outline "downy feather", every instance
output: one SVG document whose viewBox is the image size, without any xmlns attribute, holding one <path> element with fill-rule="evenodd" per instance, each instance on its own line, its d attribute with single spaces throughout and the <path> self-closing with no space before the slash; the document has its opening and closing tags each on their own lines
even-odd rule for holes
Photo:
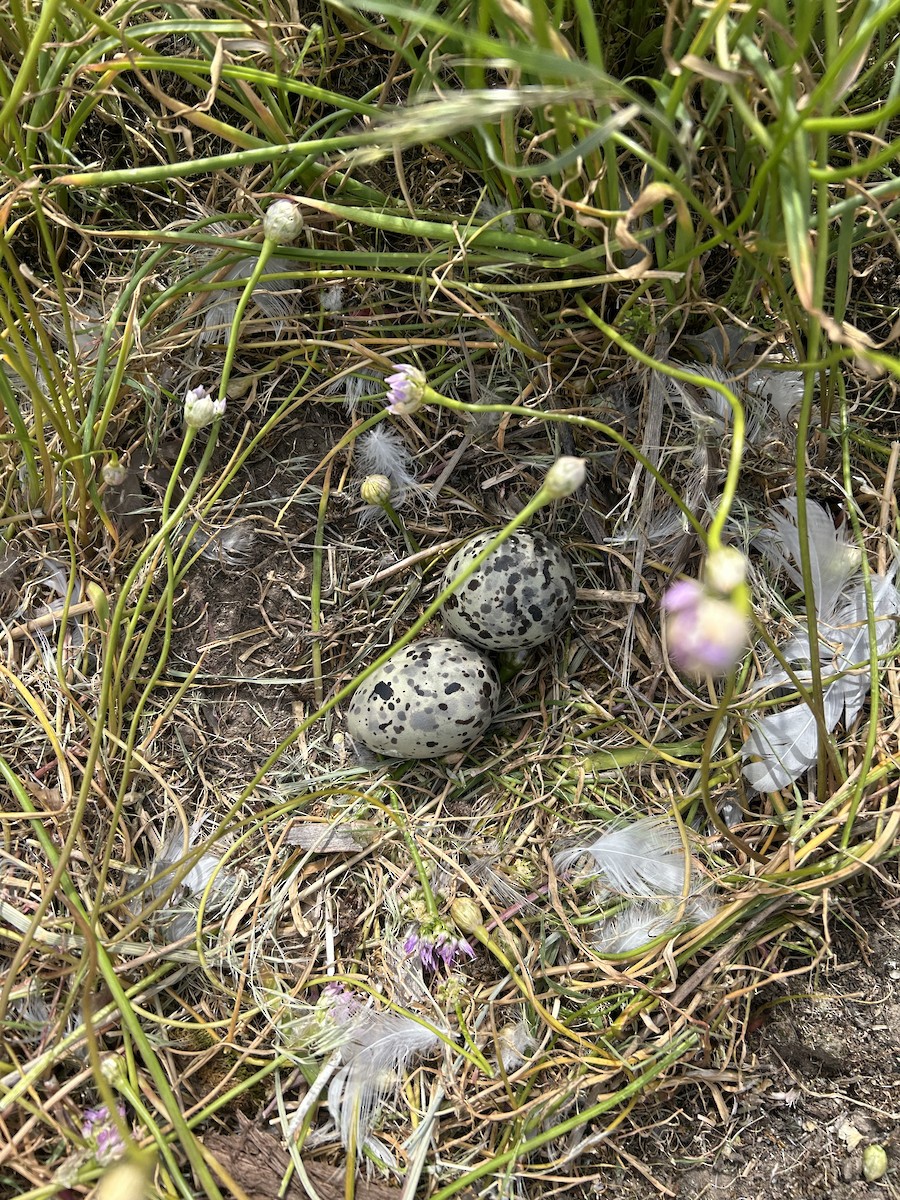
<svg viewBox="0 0 900 1200">
<path fill-rule="evenodd" d="M 393 489 L 391 501 L 395 508 L 401 502 L 409 489 L 417 485 L 412 457 L 401 435 L 383 423 L 378 425 L 358 440 L 356 448 L 357 465 L 362 476 L 383 475 L 390 480 Z"/>
<path fill-rule="evenodd" d="M 209 891 L 206 910 L 207 919 L 211 918 L 237 883 L 230 872 L 220 871 L 220 854 L 202 853 L 180 878 L 167 903 L 152 915 L 152 923 L 159 928 L 163 939 L 168 942 L 178 941 L 192 933 L 196 928 L 201 897 Z M 173 888 L 173 880 L 178 876 L 181 863 L 204 838 L 204 820 L 198 819 L 191 826 L 186 840 L 180 828 L 172 832 L 161 845 L 147 874 L 149 896 L 154 899 Z"/>
<path fill-rule="evenodd" d="M 372 1135 L 384 1104 L 396 1094 L 406 1069 L 415 1057 L 433 1052 L 441 1043 L 437 1034 L 413 1020 L 391 1012 L 377 1013 L 366 1009 L 348 1026 L 348 1035 L 340 1050 L 342 1064 L 330 1081 L 327 1098 L 328 1107 L 345 1149 L 355 1146 L 358 1158 L 367 1150 L 388 1166 L 395 1166 L 392 1154 Z"/>
<path fill-rule="evenodd" d="M 589 856 L 594 860 L 597 875 L 605 886 L 621 895 L 649 898 L 680 896 L 683 892 L 685 877 L 685 857 L 679 828 L 673 821 L 657 817 L 647 817 L 604 833 L 591 842 L 575 845 L 556 854 L 553 861 L 558 871 L 569 869 L 580 857 Z"/>
<path fill-rule="evenodd" d="M 833 617 L 840 599 L 842 590 L 860 566 L 860 550 L 847 538 L 844 525 L 836 530 L 828 512 L 816 502 L 806 501 L 806 516 L 809 539 L 810 568 L 818 620 L 827 622 Z M 797 499 L 791 498 L 782 502 L 785 514 L 775 512 L 771 514 L 772 533 L 759 539 L 767 555 L 781 566 L 794 584 L 802 590 L 801 550 Z M 807 605 L 814 598 L 805 596 Z"/>
<path fill-rule="evenodd" d="M 692 927 L 712 919 L 719 910 L 719 904 L 714 892 L 696 871 L 692 875 L 690 893 L 684 902 L 681 895 L 654 900 L 642 899 L 627 904 L 611 917 L 599 922 L 591 936 L 591 941 L 601 953 L 626 953 L 640 948 L 667 931 Z"/>
<path fill-rule="evenodd" d="M 600 922 L 591 934 L 591 941 L 598 951 L 609 954 L 622 954 L 639 949 L 666 931 L 670 925 L 670 918 L 659 907 L 647 900 L 626 905 L 615 915 Z"/>
<path fill-rule="evenodd" d="M 802 400 L 804 387 L 803 373 L 795 370 L 781 371 L 777 372 L 762 368 L 751 372 L 746 381 L 749 390 L 765 399 L 784 421 L 788 420 L 792 412 Z"/>
<path fill-rule="evenodd" d="M 227 289 L 214 293 L 217 298 L 204 314 L 199 339 L 200 346 L 212 341 L 226 341 L 234 315 L 244 285 L 236 282 L 234 289 Z M 295 285 L 290 280 L 268 278 L 264 275 L 257 284 L 252 295 L 253 302 L 262 314 L 275 324 L 279 331 L 282 320 L 290 314 L 292 307 L 289 295 Z M 244 257 L 234 263 L 223 276 L 226 281 L 246 280 L 252 273 L 256 264 L 256 258 Z M 289 259 L 272 258 L 267 265 L 266 274 L 284 273 L 292 269 L 293 265 Z"/>
<path fill-rule="evenodd" d="M 869 689 L 869 638 L 865 584 L 854 577 L 860 562 L 859 550 L 841 530 L 836 530 L 826 511 L 813 502 L 806 502 L 810 563 L 815 596 L 806 598 L 815 602 L 823 692 L 823 726 L 830 734 L 842 719 L 849 725 L 859 713 Z M 809 706 L 802 700 L 784 709 L 751 721 L 751 733 L 742 747 L 743 773 L 750 785 L 759 792 L 771 792 L 786 787 L 816 764 L 819 746 L 819 727 Z M 783 568 L 794 584 L 802 588 L 796 499 L 783 502 L 788 515 L 773 514 L 772 529 L 759 539 L 766 554 Z M 887 650 L 895 635 L 894 619 L 900 612 L 900 595 L 889 576 L 871 574 L 870 582 L 876 623 L 875 638 L 879 655 Z M 811 683 L 809 637 L 799 632 L 781 648 L 785 660 L 797 668 L 797 677 L 806 687 Z M 781 687 L 794 688 L 785 671 L 776 665 L 770 668 L 756 686 L 755 694 Z"/>
</svg>

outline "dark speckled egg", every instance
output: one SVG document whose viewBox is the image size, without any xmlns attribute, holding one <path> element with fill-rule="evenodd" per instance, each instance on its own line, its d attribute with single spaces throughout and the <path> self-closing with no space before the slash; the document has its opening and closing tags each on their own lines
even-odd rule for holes
<svg viewBox="0 0 900 1200">
<path fill-rule="evenodd" d="M 575 596 L 575 580 L 572 566 L 560 548 L 541 533 L 515 532 L 507 539 L 444 604 L 443 615 L 449 631 L 474 645 L 491 650 L 523 650 L 540 645 L 560 630 L 570 616 Z M 450 560 L 443 574 L 442 587 L 447 587 L 495 535 L 492 531 L 471 538 Z"/>
<path fill-rule="evenodd" d="M 424 638 L 401 650 L 357 688 L 350 702 L 345 725 L 353 740 L 380 754 L 399 759 L 422 759 L 438 757 L 470 746 L 485 732 L 496 714 L 501 686 L 493 664 L 476 649 L 452 638 Z"/>
</svg>

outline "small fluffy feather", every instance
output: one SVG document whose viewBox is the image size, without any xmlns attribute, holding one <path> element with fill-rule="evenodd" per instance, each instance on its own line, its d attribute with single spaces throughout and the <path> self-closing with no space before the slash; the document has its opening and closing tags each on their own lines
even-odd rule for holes
<svg viewBox="0 0 900 1200">
<path fill-rule="evenodd" d="M 815 596 L 806 599 L 815 603 L 823 688 L 824 728 L 831 733 L 842 719 L 848 726 L 857 716 L 869 691 L 869 640 L 864 580 L 855 578 L 860 562 L 859 551 L 842 529 L 836 530 L 827 512 L 811 500 L 806 505 L 810 563 Z M 743 775 L 758 792 L 771 792 L 788 786 L 813 766 L 818 758 L 819 728 L 811 709 L 803 700 L 784 709 L 750 721 L 752 731 L 742 747 Z M 782 567 L 795 586 L 802 587 L 796 499 L 783 502 L 788 516 L 777 513 L 770 518 L 772 527 L 758 539 L 767 555 Z M 870 581 L 876 625 L 875 638 L 878 654 L 886 653 L 895 637 L 895 619 L 900 613 L 900 595 L 890 577 L 873 573 Z M 800 631 L 782 647 L 782 655 L 793 666 L 802 685 L 811 684 L 809 637 Z M 794 688 L 786 672 L 776 665 L 769 669 L 755 687 L 757 695 L 778 688 Z"/>
<path fill-rule="evenodd" d="M 386 1166 L 395 1167 L 393 1156 L 372 1134 L 385 1104 L 396 1095 L 409 1064 L 418 1056 L 429 1054 L 439 1047 L 440 1038 L 414 1020 L 390 1012 L 378 1013 L 365 1009 L 350 1022 L 340 1050 L 342 1064 L 330 1081 L 327 1097 L 328 1107 L 345 1149 L 355 1146 L 357 1159 L 367 1150 Z"/>
<path fill-rule="evenodd" d="M 207 911 L 207 916 L 220 903 L 225 901 L 235 879 L 229 872 L 218 872 L 220 856 L 212 853 L 205 853 L 196 859 L 180 880 L 167 904 L 152 915 L 153 925 L 159 925 L 167 942 L 178 941 L 195 931 L 200 899 L 213 880 Z M 153 865 L 147 872 L 148 882 L 147 893 L 154 899 L 171 889 L 180 864 L 203 838 L 203 821 L 195 821 L 190 828 L 187 843 L 180 828 L 169 835 L 158 850 Z"/>
<path fill-rule="evenodd" d="M 499 853 L 497 855 L 481 857 L 471 860 L 468 867 L 469 876 L 486 891 L 492 899 L 506 909 L 514 908 L 519 911 L 526 907 L 530 907 L 526 893 L 519 887 L 503 872 L 497 869 L 500 859 Z"/>
<path fill-rule="evenodd" d="M 204 558 L 215 561 L 226 567 L 240 567 L 247 563 L 256 536 L 254 527 L 246 521 L 239 520 L 229 523 L 209 535 L 199 530 L 193 542 L 201 544 L 201 554 Z"/>
<path fill-rule="evenodd" d="M 764 398 L 776 411 L 783 420 L 787 421 L 802 400 L 804 387 L 803 373 L 796 370 L 781 371 L 777 372 L 763 369 L 759 369 L 750 373 L 747 379 L 747 386 L 751 392 Z"/>
<path fill-rule="evenodd" d="M 358 470 L 363 476 L 385 475 L 392 484 L 391 502 L 396 509 L 410 489 L 417 485 L 412 457 L 401 435 L 383 422 L 358 439 L 356 446 L 356 461 Z"/>
<path fill-rule="evenodd" d="M 609 889 L 621 895 L 648 898 L 680 896 L 683 892 L 685 877 L 685 857 L 679 829 L 674 821 L 651 816 L 603 833 L 593 841 L 576 845 L 554 855 L 554 863 L 557 870 L 564 872 L 580 858 L 586 856 L 593 858 L 599 878 Z"/>
<path fill-rule="evenodd" d="M 670 926 L 670 917 L 657 905 L 645 899 L 639 902 L 627 904 L 615 915 L 599 923 L 592 932 L 590 940 L 599 952 L 611 954 L 622 954 L 639 949 L 667 931 Z"/>
<path fill-rule="evenodd" d="M 712 919 L 720 908 L 714 893 L 702 882 L 697 873 L 692 875 L 691 890 L 684 904 L 680 895 L 658 900 L 644 899 L 628 903 L 613 916 L 599 923 L 591 935 L 591 941 L 600 953 L 619 954 L 639 949 L 660 935 L 677 928 L 689 928 Z"/>
<path fill-rule="evenodd" d="M 525 1019 L 521 1017 L 518 1021 L 505 1025 L 497 1031 L 497 1056 L 505 1073 L 509 1074 L 523 1065 L 532 1058 L 538 1046 L 537 1040 L 533 1035 Z"/>
<path fill-rule="evenodd" d="M 252 299 L 259 311 L 276 325 L 276 332 L 280 330 L 281 322 L 293 311 L 289 294 L 294 286 L 291 280 L 265 278 L 266 274 L 284 273 L 292 269 L 293 264 L 288 259 L 272 258 L 266 266 L 266 270 L 253 292 Z M 203 315 L 203 322 L 198 341 L 200 345 L 227 339 L 236 308 L 244 285 L 236 283 L 234 289 L 226 289 L 213 293 L 216 299 Z M 226 281 L 246 280 L 253 272 L 257 260 L 252 257 L 243 257 L 233 264 L 223 276 Z"/>
<path fill-rule="evenodd" d="M 600 922 L 590 938 L 600 952 L 623 953 L 637 949 L 676 926 L 687 927 L 704 922 L 715 915 L 719 905 L 696 865 L 692 864 L 689 892 L 684 898 L 686 862 L 679 827 L 672 819 L 648 817 L 602 834 L 592 842 L 577 844 L 553 855 L 557 870 L 564 871 L 586 855 L 593 858 L 599 880 L 606 890 L 633 900 L 613 916 Z"/>
<path fill-rule="evenodd" d="M 385 386 L 383 381 L 361 372 L 353 372 L 337 376 L 328 382 L 324 389 L 326 395 L 342 395 L 349 415 L 354 416 L 361 401 L 383 392 Z"/>
</svg>

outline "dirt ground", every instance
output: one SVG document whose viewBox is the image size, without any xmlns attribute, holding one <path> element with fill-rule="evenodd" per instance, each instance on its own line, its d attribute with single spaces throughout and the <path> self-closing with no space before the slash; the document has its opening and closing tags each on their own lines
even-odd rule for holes
<svg viewBox="0 0 900 1200">
<path fill-rule="evenodd" d="M 635 1200 L 668 1197 L 688 1200 L 863 1200 L 900 1195 L 900 901 L 881 893 L 844 907 L 858 924 L 836 929 L 830 953 L 813 977 L 801 974 L 761 993 L 752 1006 L 749 1036 L 740 1070 L 694 1072 L 694 1081 L 640 1102 L 632 1114 L 632 1124 L 642 1131 L 614 1139 L 614 1150 L 602 1145 L 540 1188 L 541 1196 Z M 289 1160 L 274 1136 L 251 1121 L 233 1135 L 214 1135 L 206 1142 L 254 1200 L 270 1200 Z M 342 1172 L 309 1162 L 309 1176 L 323 1200 L 335 1200 L 343 1194 Z M 887 1152 L 888 1172 L 880 1181 L 867 1182 L 863 1175 L 863 1152 L 875 1143 Z M 388 1200 L 402 1193 L 385 1183 L 359 1181 L 356 1194 L 364 1200 Z M 523 1179 L 509 1193 L 465 1191 L 462 1195 L 539 1194 Z M 300 1200 L 306 1193 L 294 1182 L 286 1194 L 289 1200 Z"/>
<path fill-rule="evenodd" d="M 800 974 L 762 992 L 753 1002 L 743 1063 L 716 1083 L 714 1071 L 705 1086 L 682 1089 L 655 1118 L 661 1122 L 644 1136 L 632 1136 L 622 1144 L 636 1164 L 620 1173 L 606 1174 L 584 1195 L 637 1198 L 667 1195 L 686 1200 L 849 1200 L 900 1196 L 900 900 L 882 891 L 852 904 L 842 900 L 844 919 L 836 918 L 831 951 L 812 976 Z M 863 1150 L 876 1143 L 887 1152 L 888 1172 L 880 1181 L 867 1182 L 863 1176 Z M 653 1176 L 645 1179 L 637 1164 Z"/>
</svg>

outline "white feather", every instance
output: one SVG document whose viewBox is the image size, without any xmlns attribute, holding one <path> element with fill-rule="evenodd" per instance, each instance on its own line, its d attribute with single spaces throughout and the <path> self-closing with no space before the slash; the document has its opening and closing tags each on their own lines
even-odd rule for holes
<svg viewBox="0 0 900 1200">
<path fill-rule="evenodd" d="M 200 548 L 201 557 L 217 562 L 222 566 L 234 568 L 247 565 L 256 537 L 256 531 L 252 525 L 243 520 L 235 520 L 211 532 L 204 529 L 196 533 L 192 545 Z"/>
<path fill-rule="evenodd" d="M 744 763 L 743 774 L 753 788 L 761 793 L 779 790 L 814 765 L 818 755 L 818 728 L 813 711 L 803 700 L 791 706 L 752 722 L 752 731 L 742 747 Z M 830 733 L 840 718 L 842 703 L 836 692 L 828 689 L 823 694 L 825 724 Z M 755 690 L 759 692 L 774 687 L 794 688 L 785 671 L 770 671 Z M 810 672 L 796 672 L 801 684 L 809 686 L 811 679 Z M 760 761 L 747 762 L 747 758 L 758 758 Z"/>
<path fill-rule="evenodd" d="M 181 940 L 196 929 L 200 900 L 209 887 L 206 912 L 207 920 L 213 916 L 236 886 L 235 875 L 219 870 L 220 854 L 203 853 L 180 879 L 168 902 L 154 913 L 151 919 L 154 926 L 158 926 L 165 941 L 170 942 Z M 204 820 L 197 820 L 191 825 L 186 842 L 182 831 L 177 830 L 170 834 L 157 852 L 153 865 L 147 872 L 148 883 L 147 892 L 154 899 L 170 890 L 180 864 L 204 838 Z"/>
<path fill-rule="evenodd" d="M 837 530 L 825 508 L 809 500 L 806 507 L 809 555 L 817 618 L 819 622 L 828 622 L 834 614 L 843 589 L 860 566 L 860 552 L 857 546 L 847 538 L 843 525 Z M 794 584 L 802 590 L 801 547 L 798 523 L 798 507 L 796 497 L 781 502 L 787 515 L 775 512 L 771 516 L 772 532 L 759 540 L 768 556 L 780 565 Z M 805 596 L 807 607 L 814 597 Z"/>
<path fill-rule="evenodd" d="M 383 380 L 358 372 L 353 372 L 349 374 L 341 374 L 333 378 L 326 384 L 324 391 L 326 395 L 342 395 L 348 412 L 351 416 L 355 415 L 360 402 L 383 391 L 385 386 Z"/>
<path fill-rule="evenodd" d="M 600 952 L 613 954 L 626 953 L 640 948 L 667 931 L 679 928 L 688 928 L 711 919 L 718 913 L 719 903 L 714 893 L 703 880 L 698 871 L 692 874 L 690 894 L 683 903 L 681 895 L 655 900 L 644 899 L 628 903 L 613 916 L 600 922 L 591 935 L 591 941 Z"/>
<path fill-rule="evenodd" d="M 391 501 L 395 508 L 416 482 L 412 457 L 401 435 L 382 422 L 359 439 L 356 448 L 357 467 L 364 476 L 385 475 L 391 482 L 393 491 Z"/>
<path fill-rule="evenodd" d="M 358 1157 L 367 1149 L 386 1165 L 393 1166 L 393 1157 L 372 1135 L 384 1105 L 395 1096 L 407 1068 L 415 1057 L 433 1052 L 441 1042 L 437 1035 L 414 1020 L 389 1012 L 380 1014 L 365 1009 L 348 1026 L 346 1039 L 341 1047 L 342 1064 L 330 1081 L 327 1098 L 328 1107 L 345 1149 L 355 1146 Z"/>
<path fill-rule="evenodd" d="M 764 397 L 784 421 L 788 420 L 792 412 L 803 399 L 804 381 L 802 372 L 794 370 L 776 372 L 760 369 L 750 373 L 747 379 L 748 388 L 754 393 Z"/>
<path fill-rule="evenodd" d="M 291 280 L 265 278 L 265 274 L 283 273 L 292 269 L 293 264 L 287 259 L 272 258 L 267 265 L 265 273 L 253 291 L 252 299 L 259 311 L 276 325 L 276 331 L 280 330 L 280 322 L 289 315 L 292 308 L 291 299 L 287 294 L 292 290 L 293 284 Z M 223 341 L 227 339 L 238 301 L 244 285 L 236 283 L 234 288 L 215 292 L 216 300 L 204 314 L 202 327 L 198 340 L 201 345 L 214 341 Z M 233 264 L 224 275 L 226 281 L 246 280 L 252 273 L 256 263 L 256 258 L 245 257 Z"/>
<path fill-rule="evenodd" d="M 600 880 L 611 890 L 622 895 L 649 898 L 680 896 L 684 890 L 685 872 L 685 859 L 679 827 L 672 821 L 656 817 L 648 817 L 602 834 L 592 842 L 576 845 L 556 854 L 553 859 L 557 870 L 564 871 L 585 855 L 592 857 Z"/>
<path fill-rule="evenodd" d="M 806 502 L 810 563 L 814 595 L 806 603 L 814 601 L 819 635 L 819 656 L 823 686 L 823 723 L 829 735 L 842 719 L 849 725 L 860 712 L 869 689 L 869 639 L 865 585 L 861 579 L 853 579 L 860 562 L 859 551 L 841 529 L 837 531 L 826 511 L 814 502 Z M 819 748 L 819 727 L 809 706 L 802 700 L 782 710 L 750 721 L 752 731 L 742 747 L 743 774 L 753 788 L 761 792 L 780 791 L 816 764 Z M 796 500 L 783 502 L 788 515 L 773 514 L 772 528 L 759 539 L 769 557 L 783 567 L 794 584 L 802 587 Z M 900 612 L 900 595 L 888 576 L 873 574 L 870 580 L 876 624 L 875 639 L 879 655 L 887 650 L 895 636 L 895 618 Z M 806 687 L 811 683 L 809 637 L 799 632 L 781 648 L 786 661 L 797 668 L 797 677 Z M 781 687 L 793 688 L 785 671 L 773 665 L 756 685 L 755 694 Z"/>
<path fill-rule="evenodd" d="M 518 1021 L 505 1025 L 497 1031 L 497 1056 L 505 1072 L 509 1074 L 532 1058 L 538 1046 L 537 1039 L 533 1036 L 523 1016 Z"/>
<path fill-rule="evenodd" d="M 670 917 L 649 900 L 625 905 L 616 915 L 601 922 L 592 932 L 591 941 L 598 951 L 609 954 L 620 954 L 639 949 L 666 931 L 670 926 Z"/>
<path fill-rule="evenodd" d="M 469 876 L 484 888 L 491 898 L 507 909 L 515 908 L 519 910 L 531 906 L 526 893 L 520 888 L 502 871 L 498 869 L 499 855 L 482 857 L 471 860 L 468 867 Z"/>
<path fill-rule="evenodd" d="M 835 625 L 842 633 L 836 665 L 845 670 L 857 669 L 842 677 L 834 686 L 840 690 L 844 703 L 844 722 L 849 725 L 857 716 L 863 704 L 870 685 L 869 670 L 869 631 L 867 621 L 867 604 L 864 583 L 858 580 L 845 595 L 844 600 L 835 617 Z M 875 640 L 878 654 L 882 655 L 889 649 L 896 635 L 896 619 L 900 613 L 900 593 L 889 577 L 874 573 L 870 579 L 875 626 Z"/>
</svg>

